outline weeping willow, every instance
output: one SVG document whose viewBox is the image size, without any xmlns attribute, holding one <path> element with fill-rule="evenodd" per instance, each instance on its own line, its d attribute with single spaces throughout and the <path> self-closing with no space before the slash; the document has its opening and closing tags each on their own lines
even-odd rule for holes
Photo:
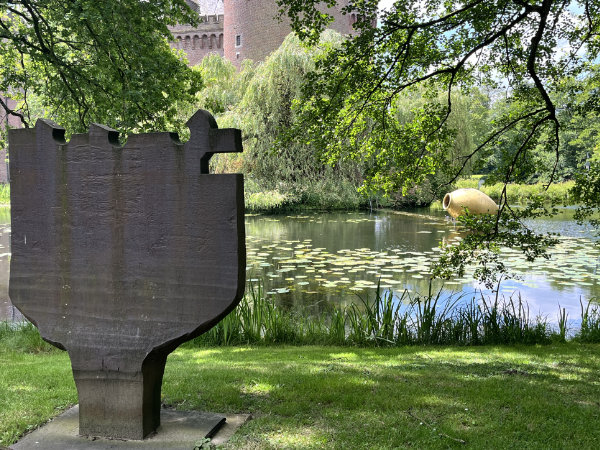
<svg viewBox="0 0 600 450">
<path fill-rule="evenodd" d="M 281 143 L 281 135 L 298 123 L 298 101 L 307 76 L 315 67 L 315 60 L 332 46 L 339 46 L 343 40 L 341 34 L 327 30 L 318 46 L 306 47 L 291 33 L 279 48 L 263 62 L 258 64 L 246 60 L 238 72 L 229 61 L 216 55 L 207 56 L 196 69 L 201 72 L 206 87 L 197 95 L 197 106 L 210 111 L 216 116 L 220 127 L 235 127 L 242 130 L 245 151 L 242 155 L 219 155 L 213 159 L 213 171 L 218 172 L 243 171 L 252 181 L 252 186 L 258 185 L 263 191 L 277 191 L 295 203 L 309 203 L 320 193 L 348 199 L 356 206 L 359 198 L 355 188 L 359 183 L 360 171 L 341 162 L 332 167 L 324 163 L 314 147 L 305 143 Z M 330 199 L 324 203 L 338 203 L 335 199 Z"/>
</svg>

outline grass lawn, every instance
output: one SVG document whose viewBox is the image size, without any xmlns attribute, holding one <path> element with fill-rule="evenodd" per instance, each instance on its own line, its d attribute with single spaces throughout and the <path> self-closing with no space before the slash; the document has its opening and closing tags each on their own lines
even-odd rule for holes
<svg viewBox="0 0 600 450">
<path fill-rule="evenodd" d="M 454 348 L 438 347 L 402 347 L 389 349 L 315 346 L 180 348 L 169 357 L 163 385 L 163 403 L 177 408 L 253 414 L 254 419 L 243 426 L 227 445 L 231 448 L 454 448 L 600 448 L 600 345 L 566 344 L 551 346 Z M 9 445 L 30 428 L 38 425 L 77 400 L 67 355 L 61 352 L 31 354 L 0 349 L 0 444 Z"/>
</svg>

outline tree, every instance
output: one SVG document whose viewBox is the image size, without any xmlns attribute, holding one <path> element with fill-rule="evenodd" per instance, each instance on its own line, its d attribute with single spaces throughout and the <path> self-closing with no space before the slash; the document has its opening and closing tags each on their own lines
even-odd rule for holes
<svg viewBox="0 0 600 450">
<path fill-rule="evenodd" d="M 301 89 L 307 73 L 314 70 L 314 57 L 330 46 L 339 45 L 343 39 L 339 33 L 329 30 L 323 34 L 319 47 L 309 48 L 302 46 L 298 38 L 291 33 L 280 46 L 262 62 L 257 64 L 246 59 L 238 72 L 228 60 L 216 55 L 207 56 L 195 69 L 201 72 L 205 85 L 197 95 L 197 105 L 210 111 L 217 116 L 220 125 L 241 129 L 244 143 L 244 153 L 235 155 L 216 155 L 211 161 L 212 168 L 217 172 L 243 171 L 246 176 L 246 194 L 260 193 L 281 200 L 276 202 L 277 207 L 289 208 L 297 205 L 333 208 L 356 207 L 360 198 L 356 193 L 357 181 L 361 173 L 358 167 L 340 163 L 333 167 L 324 166 L 313 146 L 296 143 L 281 145 L 279 139 L 282 132 L 296 125 L 297 113 L 293 105 L 301 97 Z"/>
<path fill-rule="evenodd" d="M 0 98 L 0 106 L 10 115 L 16 116 L 28 127 L 40 115 L 49 116 L 67 128 L 68 132 L 85 131 L 91 121 L 103 123 L 123 131 L 172 128 L 181 128 L 182 122 L 177 116 L 177 103 L 190 102 L 201 85 L 200 73 L 189 70 L 183 57 L 170 49 L 168 42 L 171 36 L 167 26 L 177 23 L 196 23 L 199 17 L 187 5 L 185 0 L 103 0 L 76 0 L 68 2 L 57 0 L 0 1 L 0 90 L 17 101 L 17 108 L 12 108 Z"/>
<path fill-rule="evenodd" d="M 452 93 L 452 110 L 448 117 L 447 122 L 448 129 L 452 131 L 448 147 L 437 155 L 439 168 L 433 173 L 429 174 L 418 184 L 409 189 L 408 195 L 402 195 L 401 191 L 391 194 L 397 206 L 426 206 L 438 199 L 442 198 L 447 191 L 449 182 L 454 178 L 456 171 L 462 168 L 465 175 L 472 174 L 473 163 L 477 162 L 477 158 L 473 158 L 465 167 L 458 167 L 462 157 L 471 153 L 483 136 L 482 129 L 486 124 L 486 119 L 489 112 L 488 97 L 477 89 L 471 89 L 467 96 L 459 90 Z M 396 113 L 393 119 L 401 124 L 410 124 L 414 119 L 415 111 L 419 111 L 431 102 L 437 102 L 437 106 L 443 106 L 447 97 L 439 92 L 437 98 L 432 98 L 427 91 L 417 88 L 401 94 L 395 102 L 396 106 Z M 377 184 L 372 183 L 369 187 L 372 191 L 377 189 Z"/>
<path fill-rule="evenodd" d="M 581 80 L 593 74 L 591 64 L 599 55 L 600 3 L 590 0 L 399 0 L 379 16 L 379 25 L 374 27 L 371 20 L 377 13 L 376 1 L 352 0 L 344 11 L 358 13 L 357 34 L 319 60 L 304 90 L 302 135 L 302 139 L 322 148 L 329 161 L 347 157 L 378 161 L 365 181 L 390 193 L 400 188 L 404 191 L 445 167 L 452 140 L 449 119 L 454 108 L 453 93 L 458 90 L 467 93 L 475 86 L 483 86 L 504 93 L 502 113 L 491 117 L 488 134 L 469 154 L 458 157 L 454 179 L 472 159 L 483 153 L 501 155 L 489 181 L 501 180 L 506 184 L 527 179 L 541 167 L 531 157 L 547 162 L 549 154 L 553 161 L 544 176 L 549 184 L 555 179 L 561 158 L 561 129 L 569 126 L 566 115 L 561 116 L 555 99 L 560 97 L 564 79 Z M 495 244 L 502 243 L 521 246 L 529 258 L 544 255 L 545 246 L 552 243 L 552 238 L 537 236 L 522 226 L 521 218 L 547 212 L 540 198 L 523 211 L 513 211 L 507 203 L 506 187 L 502 193 L 498 216 L 491 218 L 463 217 L 463 224 L 475 230 L 459 247 L 449 250 L 447 262 L 453 262 L 460 268 L 469 258 L 481 260 L 484 268 L 480 274 L 484 279 L 494 271 L 484 265 L 491 262 L 496 269 L 503 270 L 501 262 L 493 260 Z M 318 9 L 320 1 L 278 0 L 282 14 L 288 16 L 296 33 L 307 42 L 314 42 L 330 18 Z M 430 101 L 415 111 L 411 121 L 403 123 L 394 118 L 399 97 L 418 86 L 429 93 Z M 580 109 L 594 109 L 600 98 L 596 90 Z M 439 90 L 445 91 L 446 101 L 442 106 L 436 100 Z M 487 259 L 477 252 L 482 249 L 493 258 Z M 326 0 L 329 6 L 337 0 Z"/>
</svg>

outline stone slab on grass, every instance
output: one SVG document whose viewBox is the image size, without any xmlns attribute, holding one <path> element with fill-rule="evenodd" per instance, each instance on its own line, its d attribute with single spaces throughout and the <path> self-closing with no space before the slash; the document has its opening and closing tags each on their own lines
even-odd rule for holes
<svg viewBox="0 0 600 450">
<path fill-rule="evenodd" d="M 18 442 L 9 448 L 16 450 L 28 450 L 32 449 L 57 450 L 138 449 L 184 449 L 191 450 L 206 438 L 211 438 L 211 442 L 218 444 L 225 443 L 235 432 L 242 425 L 249 419 L 251 415 L 224 415 L 193 411 L 180 411 L 168 409 L 161 409 L 161 424 L 157 432 L 142 440 L 126 440 L 83 437 L 78 435 L 79 425 L 78 404 L 55 418 L 43 426 L 25 436 Z"/>
</svg>

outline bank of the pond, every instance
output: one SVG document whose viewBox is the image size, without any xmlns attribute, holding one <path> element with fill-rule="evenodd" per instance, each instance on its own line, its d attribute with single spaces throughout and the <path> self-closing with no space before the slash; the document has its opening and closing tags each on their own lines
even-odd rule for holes
<svg viewBox="0 0 600 450">
<path fill-rule="evenodd" d="M 166 406 L 180 409 L 252 414 L 254 419 L 242 427 L 228 444 L 228 448 L 451 448 L 599 448 L 600 430 L 597 426 L 600 392 L 596 374 L 600 371 L 600 345 L 565 344 L 544 346 L 479 347 L 475 348 L 419 346 L 394 348 L 356 348 L 329 346 L 305 346 L 179 348 L 168 358 L 161 397 Z M 78 401 L 67 354 L 59 351 L 32 353 L 13 350 L 2 344 L 0 353 L 0 445 L 11 445 L 23 434 L 43 423 Z"/>
<path fill-rule="evenodd" d="M 523 204 L 535 197 L 541 195 L 550 202 L 560 205 L 575 205 L 574 200 L 571 194 L 571 190 L 575 185 L 574 181 L 552 183 L 547 189 L 545 183 L 525 184 L 516 184 L 512 183 L 507 185 L 507 199 L 510 204 Z M 475 188 L 480 190 L 498 202 L 504 187 L 504 183 L 497 183 L 489 185 L 483 184 L 479 187 L 480 181 L 479 175 L 465 179 L 459 180 L 455 183 L 457 188 Z"/>
<path fill-rule="evenodd" d="M 353 211 L 369 208 L 369 202 L 358 194 L 354 186 L 334 186 L 327 182 L 323 181 L 311 184 L 306 190 L 292 193 L 282 192 L 278 189 L 266 190 L 260 187 L 250 179 L 246 179 L 245 184 L 244 199 L 246 212 L 255 213 L 284 213 L 284 212 L 317 210 L 324 211 Z M 5 207 L 10 208 L 10 184 L 0 184 L 0 208 Z"/>
<path fill-rule="evenodd" d="M 251 180 L 247 180 L 245 191 L 245 203 L 247 212 L 274 213 L 320 210 L 325 211 L 347 211 L 366 210 L 381 207 L 404 210 L 412 202 L 405 199 L 395 199 L 375 197 L 367 199 L 358 194 L 355 186 L 348 183 L 342 185 L 321 181 L 308 185 L 304 191 L 286 192 L 276 189 L 266 190 Z M 508 202 L 512 204 L 524 204 L 536 197 L 541 195 L 550 203 L 560 205 L 571 206 L 575 205 L 571 191 L 575 185 L 575 181 L 555 182 L 547 188 L 544 183 L 526 184 L 518 184 L 512 183 L 507 186 L 507 194 Z M 455 184 L 455 188 L 477 188 L 498 202 L 504 187 L 504 183 L 497 183 L 489 185 L 480 184 L 480 176 L 474 176 L 459 180 Z M 413 199 L 419 206 L 424 206 L 428 200 L 424 199 Z M 434 208 L 441 207 L 441 198 L 432 202 Z M 454 189 L 449 185 L 448 191 Z"/>
<path fill-rule="evenodd" d="M 244 197 L 246 211 L 254 213 L 281 213 L 285 212 L 317 210 L 326 211 L 355 211 L 361 209 L 369 208 L 369 201 L 358 193 L 355 185 L 346 180 L 326 179 L 314 180 L 292 188 L 281 188 L 267 189 L 259 184 L 250 177 L 246 176 L 244 184 Z"/>
<path fill-rule="evenodd" d="M 248 344 L 338 345 L 371 347 L 417 345 L 460 345 L 464 346 L 514 344 L 547 344 L 571 340 L 581 342 L 600 343 L 600 305 L 596 303 L 581 303 L 580 317 L 569 317 L 565 310 L 557 308 L 557 319 L 555 324 L 551 324 L 548 317 L 530 314 L 530 307 L 518 297 L 474 297 L 465 302 L 459 295 L 442 296 L 442 291 L 412 295 L 406 292 L 399 297 L 377 288 L 373 297 L 362 297 L 362 304 L 353 303 L 345 307 L 333 306 L 325 314 L 311 315 L 301 310 L 286 310 L 269 297 L 265 298 L 260 290 L 250 288 L 236 309 L 209 331 L 186 345 L 191 346 L 220 346 Z"/>
<path fill-rule="evenodd" d="M 310 211 L 314 210 L 329 211 L 352 211 L 370 209 L 381 206 L 393 208 L 395 203 L 388 199 L 367 199 L 358 194 L 354 185 L 349 183 L 329 182 L 324 180 L 312 183 L 303 190 L 297 190 L 293 192 L 285 192 L 278 189 L 264 189 L 251 179 L 246 179 L 244 196 L 246 211 L 254 213 L 278 213 L 296 211 Z M 508 202 L 515 204 L 524 204 L 534 196 L 542 194 L 551 202 L 564 205 L 573 205 L 573 200 L 570 192 L 574 185 L 573 181 L 554 183 L 546 190 L 544 183 L 529 184 L 508 184 L 507 189 Z M 478 188 L 498 202 L 504 184 L 500 183 L 479 186 L 479 177 L 476 176 L 456 181 L 456 188 Z M 10 207 L 10 184 L 0 184 L 0 207 Z M 433 201 L 434 208 L 442 204 L 437 201 Z"/>
</svg>

